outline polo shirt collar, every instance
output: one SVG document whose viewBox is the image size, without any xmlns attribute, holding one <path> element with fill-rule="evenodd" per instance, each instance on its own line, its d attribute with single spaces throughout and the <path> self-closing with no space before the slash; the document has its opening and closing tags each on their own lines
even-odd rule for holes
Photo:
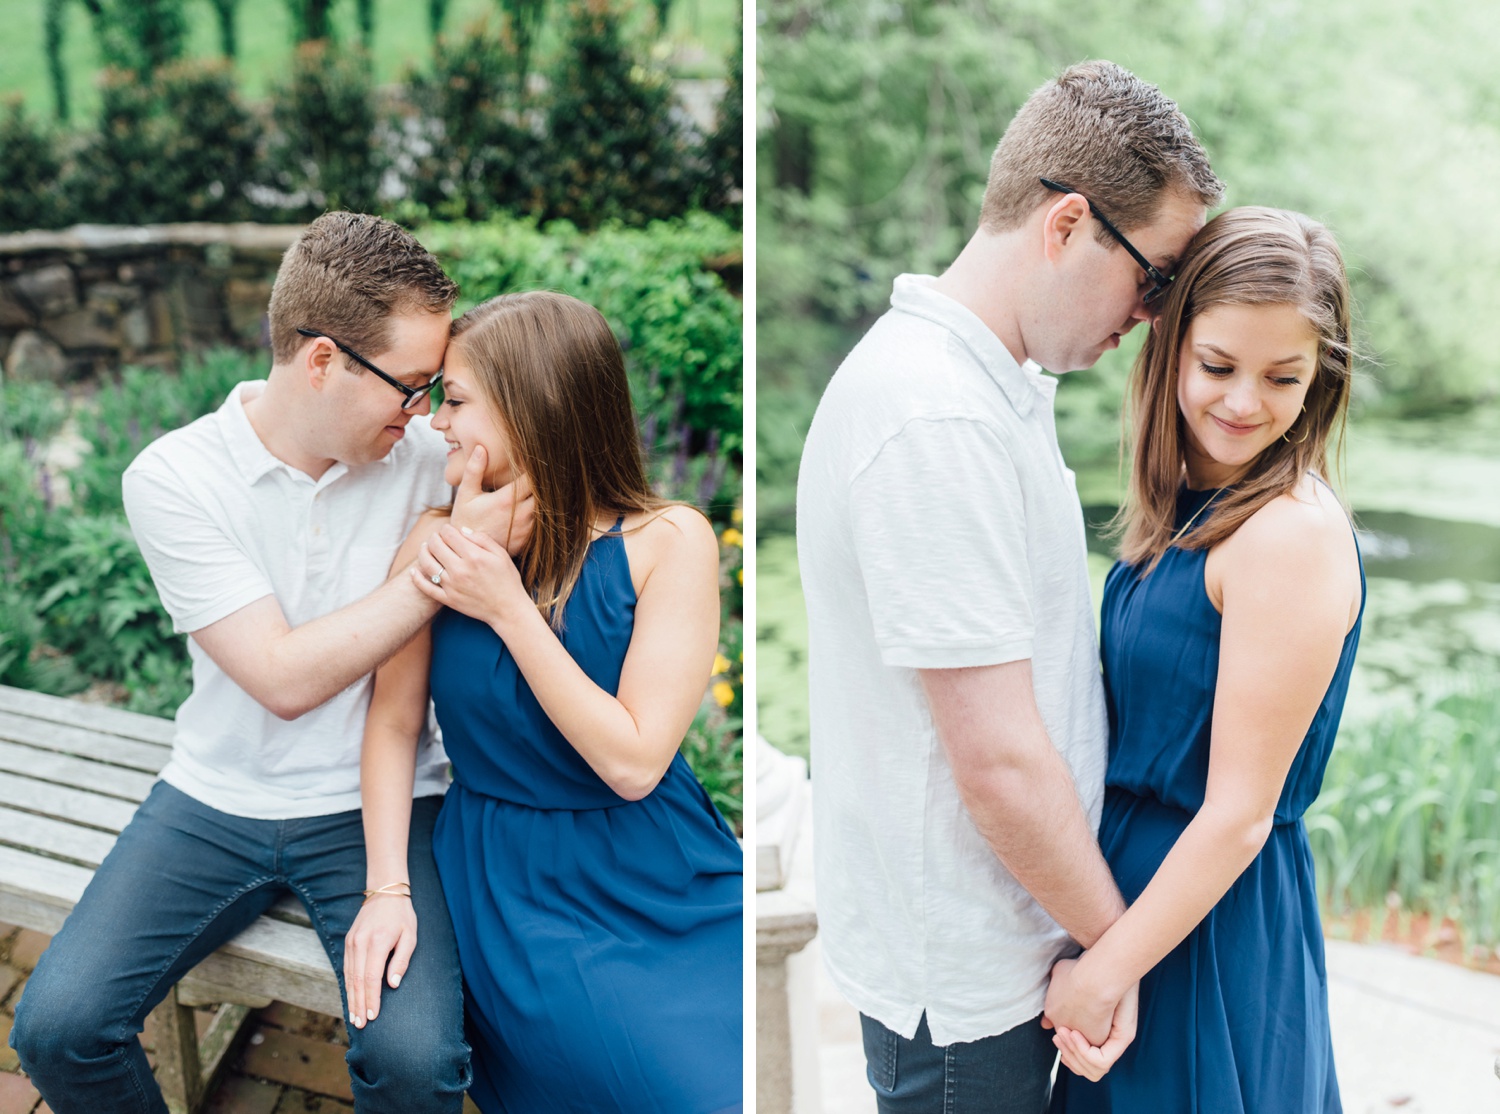
<svg viewBox="0 0 1500 1114">
<path fill-rule="evenodd" d="M 1000 387 L 1017 413 L 1023 417 L 1028 415 L 1039 396 L 1050 397 L 1049 384 L 1038 365 L 1029 360 L 1020 365 L 998 337 L 971 311 L 953 299 L 932 289 L 933 275 L 901 274 L 895 280 L 891 301 L 892 308 L 929 320 L 952 333 L 971 353 L 976 360 Z"/>
<path fill-rule="evenodd" d="M 265 476 L 280 468 L 295 479 L 311 483 L 320 489 L 348 472 L 348 465 L 338 461 L 317 481 L 287 464 L 268 450 L 252 426 L 244 409 L 244 392 L 258 393 L 266 388 L 266 380 L 252 380 L 239 383 L 231 391 L 218 413 L 227 450 L 237 469 L 249 485 L 254 485 Z M 381 462 L 388 461 L 389 453 Z"/>
</svg>

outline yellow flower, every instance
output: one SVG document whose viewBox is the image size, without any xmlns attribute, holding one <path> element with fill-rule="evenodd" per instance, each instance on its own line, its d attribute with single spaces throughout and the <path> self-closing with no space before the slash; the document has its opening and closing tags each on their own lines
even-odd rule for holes
<svg viewBox="0 0 1500 1114">
<path fill-rule="evenodd" d="M 718 675 L 727 673 L 731 667 L 731 662 L 721 654 L 716 654 L 712 671 L 713 675 Z"/>
<path fill-rule="evenodd" d="M 726 545 L 739 547 L 743 547 L 743 537 L 740 531 L 731 526 L 725 530 L 721 536 L 722 543 Z"/>
<path fill-rule="evenodd" d="M 711 691 L 717 703 L 722 707 L 727 707 L 733 703 L 735 697 L 735 693 L 732 685 L 725 681 L 718 681 L 711 686 Z"/>
<path fill-rule="evenodd" d="M 736 525 L 742 524 L 743 520 L 743 512 L 741 507 L 735 507 L 732 512 L 731 517 L 732 522 Z"/>
<path fill-rule="evenodd" d="M 736 574 L 737 582 L 743 587 L 744 575 L 744 569 L 740 568 Z"/>
</svg>

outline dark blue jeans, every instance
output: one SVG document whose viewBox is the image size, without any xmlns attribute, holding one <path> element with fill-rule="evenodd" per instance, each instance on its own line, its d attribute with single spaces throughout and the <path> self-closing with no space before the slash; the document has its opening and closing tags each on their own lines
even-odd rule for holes
<svg viewBox="0 0 1500 1114">
<path fill-rule="evenodd" d="M 363 900 L 366 861 L 360 811 L 283 821 L 245 819 L 214 810 L 165 783 L 158 783 L 122 833 L 32 974 L 17 1007 L 10 1043 L 33 1082 L 56 1114 L 165 1114 L 166 1107 L 137 1038 L 147 1015 L 185 973 L 261 915 L 288 889 L 306 906 L 343 989 L 343 942 Z M 399 990 L 383 987 L 380 1017 L 362 1029 L 349 1028 L 351 1047 L 346 1059 L 359 1114 L 458 1114 L 470 1080 L 469 1049 L 463 1038 L 462 984 L 455 939 L 432 857 L 431 836 L 441 797 L 414 800 L 409 849 L 411 883 L 419 926 L 418 946 Z"/>
<path fill-rule="evenodd" d="M 933 1045 L 925 1013 L 913 1038 L 906 1039 L 868 1016 L 860 1014 L 868 1080 L 876 1091 L 879 1114 L 1043 1114 L 1048 1104 L 1051 1072 L 1056 1053 L 1050 1032 L 1041 1028 L 1039 1017 L 996 1036 L 945 1046 Z"/>
</svg>

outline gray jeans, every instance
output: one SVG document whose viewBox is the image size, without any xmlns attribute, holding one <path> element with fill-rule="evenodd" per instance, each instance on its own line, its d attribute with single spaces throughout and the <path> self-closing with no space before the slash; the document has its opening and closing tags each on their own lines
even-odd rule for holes
<svg viewBox="0 0 1500 1114">
<path fill-rule="evenodd" d="M 924 1013 L 914 1037 L 908 1040 L 866 1015 L 860 1014 L 868 1078 L 876 1093 L 879 1114 L 1043 1114 L 1048 1104 L 1051 1073 L 1056 1054 L 1051 1033 L 1040 1026 L 1040 1016 L 999 1035 L 943 1046 L 933 1045 Z"/>
</svg>

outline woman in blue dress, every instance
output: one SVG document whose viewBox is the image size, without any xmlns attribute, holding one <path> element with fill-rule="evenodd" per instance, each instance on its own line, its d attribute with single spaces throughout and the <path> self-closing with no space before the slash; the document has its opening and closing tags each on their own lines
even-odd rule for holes
<svg viewBox="0 0 1500 1114">
<path fill-rule="evenodd" d="M 1133 467 L 1123 521 L 1122 559 L 1107 578 L 1102 616 L 1102 651 L 1111 730 L 1100 844 L 1129 908 L 1092 948 L 1055 968 L 1046 1006 L 1067 1071 L 1059 1071 L 1051 1110 L 1078 1114 L 1336 1114 L 1341 1108 L 1331 1049 L 1323 942 L 1303 814 L 1318 792 L 1338 725 L 1358 637 L 1364 592 L 1360 560 L 1346 510 L 1325 481 L 1330 440 L 1343 429 L 1351 381 L 1350 298 L 1340 251 L 1326 227 L 1296 213 L 1245 207 L 1215 217 L 1195 238 L 1153 325 L 1132 377 Z M 1121 1051 L 1126 1035 L 1093 1049 L 1068 1019 L 1099 1016 L 1140 986 L 1136 1039 Z"/>
<path fill-rule="evenodd" d="M 362 777 L 372 891 L 349 937 L 350 986 L 400 977 L 419 931 L 404 890 L 405 833 L 416 738 L 424 727 L 429 690 L 455 775 L 434 834 L 434 853 L 457 933 L 475 1067 L 471 1096 L 484 1112 L 616 1111 L 698 1114 L 742 1108 L 742 853 L 678 750 L 705 693 L 716 651 L 719 619 L 717 538 L 702 514 L 655 498 L 646 481 L 621 353 L 603 316 L 575 298 L 539 292 L 493 298 L 456 321 L 444 366 L 444 400 L 432 423 L 451 445 L 447 479 L 456 486 L 467 468 L 482 468 L 492 489 L 524 476 L 535 493 L 534 526 L 518 562 L 488 536 L 460 533 L 435 513 L 417 526 L 398 560 L 444 608 L 430 627 L 378 672 L 365 738 Z M 351 991 L 351 1004 L 377 1025 L 378 997 Z"/>
</svg>

